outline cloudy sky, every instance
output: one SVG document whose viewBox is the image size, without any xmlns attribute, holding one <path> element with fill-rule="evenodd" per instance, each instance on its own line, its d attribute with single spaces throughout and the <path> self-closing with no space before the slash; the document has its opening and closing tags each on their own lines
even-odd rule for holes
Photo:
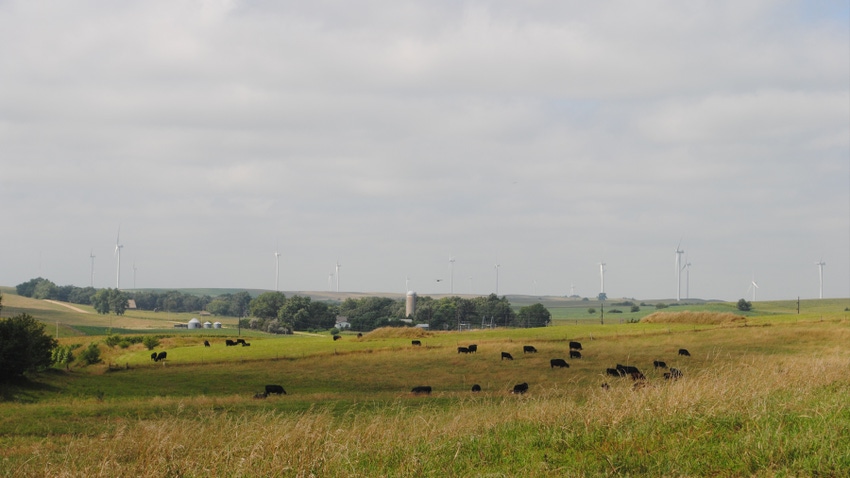
<svg viewBox="0 0 850 478">
<path fill-rule="evenodd" d="M 341 291 L 487 294 L 498 293 L 596 296 L 602 288 L 599 263 L 605 262 L 605 291 L 609 297 L 673 298 L 677 295 L 676 248 L 683 250 L 680 295 L 710 299 L 752 299 L 750 281 L 758 282 L 757 300 L 819 297 L 818 265 L 823 260 L 824 297 L 850 297 L 850 8 L 847 1 L 472 1 L 62 1 L 0 0 L 0 285 L 12 286 L 41 275 L 60 285 L 89 286 L 102 287 L 117 286 L 115 244 L 120 227 L 122 288 L 275 288 L 275 250 L 280 253 L 279 289 L 289 291 Z"/>
</svg>

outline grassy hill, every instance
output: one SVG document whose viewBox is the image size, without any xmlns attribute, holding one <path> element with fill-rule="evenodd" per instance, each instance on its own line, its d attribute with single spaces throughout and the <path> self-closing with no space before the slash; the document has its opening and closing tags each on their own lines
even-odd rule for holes
<svg viewBox="0 0 850 478">
<path fill-rule="evenodd" d="M 226 347 L 223 342 L 235 329 L 175 331 L 170 322 L 190 318 L 137 312 L 118 319 L 73 310 L 63 305 L 3 294 L 4 315 L 26 311 L 51 325 L 65 324 L 77 334 L 59 333 L 62 345 L 98 343 L 104 363 L 53 370 L 23 382 L 2 385 L 0 391 L 0 476 L 533 476 L 843 476 L 850 467 L 850 410 L 845 403 L 850 389 L 850 323 L 845 300 L 802 301 L 798 315 L 796 301 L 758 302 L 742 320 L 712 322 L 696 318 L 712 312 L 740 314 L 733 304 L 704 302 L 661 309 L 674 315 L 657 324 L 581 318 L 592 305 L 553 300 L 546 306 L 563 309 L 554 327 L 429 333 L 410 329 L 379 330 L 359 337 L 348 333 L 336 342 L 327 334 L 257 335 L 247 337 L 250 347 Z M 100 333 L 110 326 L 130 334 L 157 333 L 169 359 L 155 364 L 144 346 L 107 347 Z M 647 377 L 642 381 L 609 376 L 605 370 L 619 364 L 636 365 Z M 665 380 L 652 361 L 662 360 L 684 372 L 682 380 Z M 288 395 L 252 398 L 268 384 L 282 384 Z M 568 344 L 573 339 L 583 343 L 582 359 L 569 359 Z M 509 393 L 514 384 L 528 382 L 530 391 L 522 396 Z M 548 365 L 551 358 L 565 358 L 571 367 L 557 370 Z M 459 354 L 456 347 L 478 343 L 477 354 Z M 410 394 L 415 385 L 432 385 L 431 395 Z M 537 354 L 522 354 L 522 345 L 535 345 Z M 657 311 L 654 307 L 641 307 L 640 318 Z M 502 351 L 513 353 L 514 361 L 499 360 Z M 678 356 L 678 348 L 688 348 L 691 357 Z M 483 392 L 471 393 L 471 384 L 480 384 Z M 410 344 L 414 334 L 423 346 Z"/>
</svg>

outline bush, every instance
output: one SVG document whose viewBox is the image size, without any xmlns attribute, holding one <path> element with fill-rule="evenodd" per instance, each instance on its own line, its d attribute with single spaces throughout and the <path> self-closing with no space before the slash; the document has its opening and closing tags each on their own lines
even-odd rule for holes
<svg viewBox="0 0 850 478">
<path fill-rule="evenodd" d="M 46 368 L 52 364 L 52 352 L 58 343 L 46 333 L 44 325 L 28 314 L 24 313 L 7 319 L 0 319 L 0 380 L 8 379 L 20 376 L 28 372 L 37 372 Z"/>
<path fill-rule="evenodd" d="M 142 340 L 143 345 L 149 350 L 151 350 L 160 345 L 160 342 L 156 336 L 148 335 L 149 336 L 145 336 Z"/>
<path fill-rule="evenodd" d="M 633 305 L 630 310 L 631 310 L 632 313 L 635 313 L 640 311 L 640 307 L 636 305 Z"/>
<path fill-rule="evenodd" d="M 99 363 L 101 360 L 100 355 L 100 351 L 96 343 L 91 343 L 88 347 L 81 352 L 79 357 L 81 361 L 87 365 L 91 365 Z"/>
<path fill-rule="evenodd" d="M 587 313 L 588 311 L 588 314 L 592 315 L 596 313 L 596 309 L 591 307 L 592 308 L 588 308 Z"/>
<path fill-rule="evenodd" d="M 741 311 L 749 311 L 753 308 L 751 302 L 745 300 L 745 299 L 741 298 L 737 303 L 737 309 Z"/>
</svg>

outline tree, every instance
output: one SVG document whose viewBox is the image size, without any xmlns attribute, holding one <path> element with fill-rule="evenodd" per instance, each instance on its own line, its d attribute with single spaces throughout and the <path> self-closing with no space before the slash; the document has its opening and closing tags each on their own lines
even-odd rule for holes
<svg viewBox="0 0 850 478">
<path fill-rule="evenodd" d="M 58 343 L 46 333 L 44 325 L 28 314 L 24 313 L 7 319 L 0 319 L 0 380 L 6 380 L 42 370 L 48 367 L 53 363 L 52 352 Z"/>
<path fill-rule="evenodd" d="M 92 305 L 97 312 L 104 315 L 108 314 L 110 310 L 110 303 L 109 299 L 110 297 L 109 290 L 105 289 L 99 289 L 92 297 Z"/>
<path fill-rule="evenodd" d="M 604 292 L 600 292 L 597 297 L 597 298 L 599 301 L 603 301 L 607 300 L 607 294 Z"/>
<path fill-rule="evenodd" d="M 100 356 L 100 351 L 96 343 L 90 343 L 89 346 L 80 353 L 80 359 L 88 365 L 96 364 L 101 361 Z"/>
<path fill-rule="evenodd" d="M 280 292 L 266 292 L 251 301 L 248 310 L 250 315 L 256 317 L 263 319 L 273 319 L 278 317 L 279 311 L 287 299 L 284 294 Z"/>
<path fill-rule="evenodd" d="M 737 309 L 741 311 L 749 311 L 753 308 L 751 302 L 745 300 L 745 299 L 741 298 L 737 303 Z"/>
<path fill-rule="evenodd" d="M 596 313 L 596 309 L 592 307 L 590 308 L 587 309 L 588 314 L 592 315 Z"/>
<path fill-rule="evenodd" d="M 521 308 L 518 314 L 521 323 L 527 327 L 543 327 L 548 325 L 551 321 L 551 313 L 540 302 Z"/>
<path fill-rule="evenodd" d="M 153 350 L 155 347 L 159 346 L 160 342 L 156 336 L 146 335 L 142 340 L 143 345 L 149 350 Z"/>
<path fill-rule="evenodd" d="M 108 296 L 108 301 L 110 309 L 117 315 L 123 315 L 125 311 L 128 304 L 128 298 L 127 294 L 123 292 L 118 289 L 109 289 Z"/>
</svg>

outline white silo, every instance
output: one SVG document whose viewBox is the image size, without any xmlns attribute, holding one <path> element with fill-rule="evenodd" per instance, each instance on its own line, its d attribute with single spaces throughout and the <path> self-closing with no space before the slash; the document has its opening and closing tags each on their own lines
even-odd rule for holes
<svg viewBox="0 0 850 478">
<path fill-rule="evenodd" d="M 200 321 L 196 318 L 192 318 L 188 323 L 188 329 L 200 329 L 201 325 Z"/>
<path fill-rule="evenodd" d="M 207 321 L 203 323 L 203 328 L 207 329 L 211 329 L 213 324 L 211 322 Z"/>
<path fill-rule="evenodd" d="M 408 291 L 406 297 L 406 302 L 405 317 L 415 317 L 416 304 L 417 294 L 413 291 Z"/>
<path fill-rule="evenodd" d="M 221 329 L 222 327 L 222 323 L 220 322 L 217 322 L 213 323 L 213 328 L 217 329 Z"/>
</svg>

